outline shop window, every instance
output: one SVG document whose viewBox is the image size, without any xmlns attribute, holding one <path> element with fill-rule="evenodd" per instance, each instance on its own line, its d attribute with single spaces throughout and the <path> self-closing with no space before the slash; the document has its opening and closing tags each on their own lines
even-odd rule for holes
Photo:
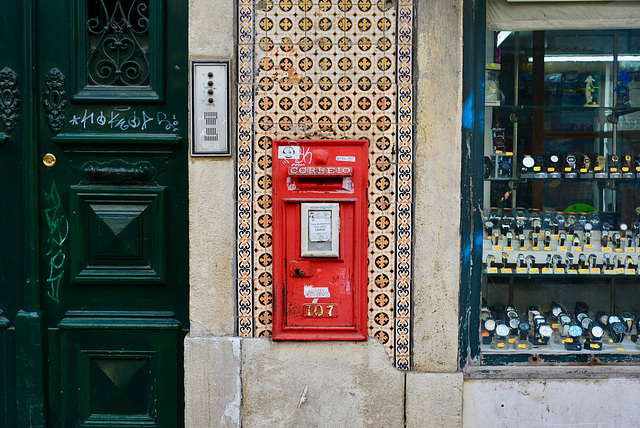
<svg viewBox="0 0 640 428">
<path fill-rule="evenodd" d="M 481 225 L 474 226 L 477 243 L 482 234 L 482 245 L 476 245 L 476 259 L 482 263 L 471 276 L 469 338 L 472 360 L 483 365 L 522 362 L 584 363 L 595 362 L 640 362 L 640 198 L 640 30 L 620 29 L 584 30 L 553 30 L 541 31 L 486 31 L 484 111 L 475 113 L 479 119 L 484 114 L 484 133 L 475 138 L 476 149 L 483 153 L 473 158 L 475 177 L 482 177 L 482 185 L 475 188 L 482 217 Z"/>
</svg>

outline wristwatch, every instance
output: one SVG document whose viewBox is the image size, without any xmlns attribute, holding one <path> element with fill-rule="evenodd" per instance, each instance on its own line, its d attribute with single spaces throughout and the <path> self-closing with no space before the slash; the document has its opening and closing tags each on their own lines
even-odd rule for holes
<svg viewBox="0 0 640 428">
<path fill-rule="evenodd" d="M 568 336 L 573 339 L 576 340 L 582 335 L 583 329 L 582 327 L 576 324 L 571 324 L 568 329 Z"/>
<path fill-rule="evenodd" d="M 527 268 L 531 269 L 531 267 L 535 265 L 535 257 L 533 256 L 527 255 L 529 256 L 526 256 L 525 260 L 527 267 Z"/>
<path fill-rule="evenodd" d="M 576 168 L 576 159 L 575 155 L 571 154 L 570 154 L 565 157 L 565 172 L 571 172 L 575 170 Z"/>
<path fill-rule="evenodd" d="M 510 335 L 516 335 L 518 334 L 519 326 L 521 322 L 519 318 L 517 317 L 511 317 L 513 318 L 509 318 L 508 322 L 510 329 Z"/>
<path fill-rule="evenodd" d="M 612 154 L 613 155 L 609 155 L 609 171 L 612 172 L 618 172 L 620 165 L 620 160 L 618 155 Z"/>
<path fill-rule="evenodd" d="M 566 255 L 566 264 L 568 269 L 573 269 L 573 260 L 574 256 L 573 253 L 569 252 L 567 252 Z"/>
<path fill-rule="evenodd" d="M 572 321 L 571 316 L 565 313 L 559 315 L 559 322 L 560 326 L 559 331 L 560 336 L 565 337 L 569 336 L 568 335 L 568 331 L 569 327 L 572 323 Z"/>
<path fill-rule="evenodd" d="M 625 259 L 625 269 L 632 269 L 633 265 L 633 259 L 631 256 L 627 255 Z"/>
<path fill-rule="evenodd" d="M 484 225 L 486 234 L 489 239 L 492 236 L 493 232 L 494 224 L 492 221 L 488 220 L 484 222 Z"/>
<path fill-rule="evenodd" d="M 486 331 L 490 334 L 490 336 L 494 334 L 496 327 L 496 320 L 490 317 L 483 321 L 483 326 Z"/>
<path fill-rule="evenodd" d="M 621 255 L 615 255 L 613 259 L 614 259 L 614 264 L 616 268 L 622 268 L 623 266 L 623 259 Z"/>
<path fill-rule="evenodd" d="M 540 233 L 541 229 L 541 223 L 542 225 L 540 218 L 533 218 L 535 219 L 531 220 L 532 231 L 535 233 Z"/>
<path fill-rule="evenodd" d="M 553 301 L 550 306 L 550 310 L 551 316 L 554 320 L 558 320 L 560 315 L 563 313 L 566 313 L 566 308 L 561 304 L 557 303 Z"/>
<path fill-rule="evenodd" d="M 605 269 L 611 269 L 612 267 L 611 258 L 609 254 L 607 253 L 606 252 L 603 256 L 604 261 L 603 266 L 604 264 Z"/>
<path fill-rule="evenodd" d="M 586 331 L 590 328 L 593 323 L 593 320 L 587 316 L 581 319 L 580 324 L 583 330 Z"/>
<path fill-rule="evenodd" d="M 569 235 L 573 235 L 575 232 L 577 221 L 575 215 L 568 215 L 566 219 L 565 226 L 566 230 Z"/>
<path fill-rule="evenodd" d="M 576 316 L 577 323 L 582 324 L 582 322 L 583 320 L 588 318 L 588 316 L 587 314 L 583 312 L 584 313 L 578 313 Z"/>
<path fill-rule="evenodd" d="M 590 329 L 589 331 L 591 340 L 594 341 L 600 341 L 602 338 L 604 334 L 604 329 L 598 324 L 593 324 Z"/>
<path fill-rule="evenodd" d="M 613 343 L 619 343 L 623 342 L 625 336 L 627 331 L 627 328 L 625 324 L 619 321 L 610 323 L 609 333 Z"/>
<path fill-rule="evenodd" d="M 519 337 L 521 341 L 522 341 L 526 340 L 529 333 L 531 329 L 531 325 L 526 321 L 521 321 L 518 328 L 519 328 Z"/>
<path fill-rule="evenodd" d="M 546 345 L 553 334 L 553 330 L 551 326 L 549 324 L 543 323 L 544 324 L 539 324 L 536 333 L 538 344 L 542 344 Z"/>
<path fill-rule="evenodd" d="M 591 244 L 591 232 L 593 228 L 593 225 L 590 223 L 586 223 L 584 224 L 585 238 L 585 242 L 587 245 Z"/>
<path fill-rule="evenodd" d="M 566 237 L 567 237 L 565 233 L 564 232 L 559 234 L 559 244 L 557 245 L 561 246 L 561 247 L 566 245 Z"/>
<path fill-rule="evenodd" d="M 581 245 L 580 237 L 576 234 L 573 236 L 572 243 L 572 247 L 580 247 Z"/>
<path fill-rule="evenodd" d="M 496 325 L 495 330 L 495 335 L 497 336 L 498 340 L 505 340 L 508 336 L 510 332 L 510 329 L 508 325 L 503 323 L 500 323 Z"/>
<path fill-rule="evenodd" d="M 557 154 L 553 154 L 548 157 L 547 162 L 547 171 L 550 172 L 560 172 L 560 159 L 558 155 Z"/>
<path fill-rule="evenodd" d="M 624 312 L 620 314 L 621 323 L 622 322 L 626 327 L 626 333 L 630 333 L 632 329 L 634 321 L 634 317 L 631 313 L 627 312 Z"/>
<path fill-rule="evenodd" d="M 535 166 L 535 162 L 534 158 L 530 155 L 524 155 L 521 162 L 521 172 L 524 173 L 531 172 Z"/>
<path fill-rule="evenodd" d="M 623 172 L 630 172 L 631 170 L 632 164 L 632 160 L 631 156 L 627 154 L 627 155 L 624 156 L 624 158 L 621 169 L 622 169 Z"/>
<path fill-rule="evenodd" d="M 601 325 L 603 326 L 607 326 L 608 325 L 609 315 L 605 313 L 601 312 L 598 312 L 595 317 L 596 321 Z"/>
<path fill-rule="evenodd" d="M 613 235 L 612 241 L 613 241 L 615 249 L 616 248 L 620 248 L 621 246 L 621 237 L 620 233 L 616 232 Z"/>
<path fill-rule="evenodd" d="M 533 320 L 535 316 L 540 315 L 540 311 L 537 305 L 529 305 L 527 309 L 527 318 L 530 324 L 533 325 Z"/>
<path fill-rule="evenodd" d="M 591 160 L 589 156 L 585 155 L 584 155 L 580 169 L 581 174 L 582 173 L 586 173 L 590 171 L 591 167 Z"/>
</svg>

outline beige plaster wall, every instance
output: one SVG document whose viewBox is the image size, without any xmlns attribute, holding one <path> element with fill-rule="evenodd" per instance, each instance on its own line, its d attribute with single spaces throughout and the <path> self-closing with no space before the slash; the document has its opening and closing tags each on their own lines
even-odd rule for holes
<svg viewBox="0 0 640 428">
<path fill-rule="evenodd" d="M 456 372 L 458 357 L 458 304 L 460 281 L 459 262 L 460 256 L 460 193 L 461 171 L 462 47 L 462 2 L 458 0 L 440 0 L 434 1 L 418 0 L 415 52 L 416 112 L 414 174 L 415 191 L 414 196 L 415 211 L 413 284 L 414 288 L 413 335 L 414 370 L 436 372 Z"/>
<path fill-rule="evenodd" d="M 190 258 L 190 310 L 191 336 L 228 336 L 234 334 L 234 283 L 235 221 L 235 181 L 234 156 L 224 157 L 190 157 L 189 168 Z M 236 19 L 236 2 L 232 0 L 190 0 L 189 11 L 189 59 L 210 58 L 233 59 L 230 73 L 234 74 L 236 45 L 235 23 Z M 231 85 L 231 102 L 234 107 L 235 89 Z M 232 125 L 232 141 L 235 146 Z M 231 118 L 232 124 L 236 122 Z"/>
</svg>

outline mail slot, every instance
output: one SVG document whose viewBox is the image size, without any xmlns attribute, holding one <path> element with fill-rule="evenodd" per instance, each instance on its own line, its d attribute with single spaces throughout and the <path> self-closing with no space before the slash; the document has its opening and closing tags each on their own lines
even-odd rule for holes
<svg viewBox="0 0 640 428">
<path fill-rule="evenodd" d="M 367 316 L 367 202 L 368 142 L 364 140 L 275 140 L 274 144 L 273 183 L 274 188 L 273 223 L 274 276 L 273 335 L 274 340 L 365 340 L 367 336 L 366 324 Z"/>
</svg>

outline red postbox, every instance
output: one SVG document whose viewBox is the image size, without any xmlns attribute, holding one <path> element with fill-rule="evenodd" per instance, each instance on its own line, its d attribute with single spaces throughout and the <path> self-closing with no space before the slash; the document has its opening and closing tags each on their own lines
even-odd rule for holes
<svg viewBox="0 0 640 428">
<path fill-rule="evenodd" d="M 273 147 L 273 184 L 274 192 L 273 215 L 274 282 L 273 323 L 273 339 L 278 340 L 365 340 L 367 336 L 366 324 L 367 316 L 367 207 L 368 141 L 324 140 L 276 140 Z"/>
</svg>

